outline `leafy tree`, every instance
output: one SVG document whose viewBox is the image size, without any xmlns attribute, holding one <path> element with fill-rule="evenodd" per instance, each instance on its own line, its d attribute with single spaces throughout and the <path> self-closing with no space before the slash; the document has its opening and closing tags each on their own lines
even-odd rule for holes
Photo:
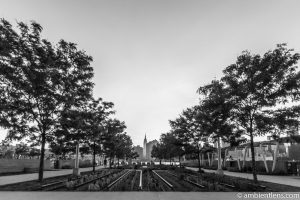
<svg viewBox="0 0 300 200">
<path fill-rule="evenodd" d="M 136 150 L 132 147 L 130 151 L 127 156 L 127 158 L 134 159 L 138 158 L 139 156 L 139 154 L 135 151 Z"/>
<path fill-rule="evenodd" d="M 105 137 L 105 120 L 107 120 L 110 115 L 114 114 L 113 107 L 113 103 L 104 101 L 100 98 L 96 100 L 94 100 L 90 103 L 87 111 L 89 115 L 88 115 L 87 119 L 88 143 L 92 150 L 93 148 L 93 171 L 95 171 L 95 158 L 96 154 L 100 154 L 101 152 L 101 145 L 103 137 Z"/>
<path fill-rule="evenodd" d="M 40 150 L 34 147 L 30 148 L 30 150 L 28 156 L 32 157 L 31 158 L 35 157 L 40 156 Z"/>
<path fill-rule="evenodd" d="M 181 157 L 183 154 L 184 153 L 181 145 L 181 141 L 176 138 L 175 135 L 170 132 L 167 133 L 163 134 L 162 134 L 160 139 L 160 143 L 164 146 L 165 153 L 164 151 L 165 157 L 165 158 L 169 158 L 171 165 L 171 159 L 178 156 Z"/>
<path fill-rule="evenodd" d="M 300 58 L 299 54 L 295 53 L 291 49 L 287 49 L 285 44 L 279 44 L 275 50 L 269 51 L 262 56 L 258 55 L 251 55 L 248 51 L 244 51 L 237 59 L 236 63 L 229 66 L 224 70 L 224 77 L 221 79 L 226 83 L 225 87 L 229 89 L 230 99 L 234 106 L 231 113 L 233 114 L 235 123 L 250 137 L 250 144 L 252 159 L 252 169 L 254 182 L 257 182 L 254 148 L 254 137 L 265 134 L 265 132 L 260 130 L 259 122 L 264 114 L 263 111 L 266 108 L 274 107 L 282 103 L 287 103 L 290 97 L 299 96 L 299 75 L 296 71 L 296 64 Z"/>
<path fill-rule="evenodd" d="M 181 138 L 186 138 L 182 140 L 186 143 L 186 141 L 188 145 L 185 146 L 186 153 L 190 153 L 192 151 L 197 154 L 199 172 L 201 172 L 201 164 L 202 146 L 207 140 L 207 134 L 203 131 L 202 127 L 203 123 L 200 117 L 203 111 L 200 104 L 187 109 L 183 111 L 179 118 L 176 120 L 176 124 L 175 124 L 171 122 L 171 127 L 173 127 L 173 129 L 179 129 L 179 132 L 181 132 Z"/>
<path fill-rule="evenodd" d="M 120 133 L 122 134 L 117 134 L 115 140 L 115 153 L 116 157 L 118 160 L 118 167 L 119 165 L 119 159 L 123 159 L 133 155 L 132 152 L 133 148 L 132 144 L 133 145 L 131 138 L 125 133 Z"/>
<path fill-rule="evenodd" d="M 151 152 L 151 157 L 158 158 L 160 162 L 160 166 L 161 164 L 161 162 L 162 160 L 167 158 L 166 155 L 166 147 L 163 145 L 165 144 L 159 143 L 155 145 L 154 145 Z"/>
<path fill-rule="evenodd" d="M 83 51 L 78 50 L 75 44 L 66 42 L 62 39 L 55 47 L 48 41 L 41 38 L 42 27 L 34 21 L 29 26 L 21 22 L 18 23 L 18 31 L 13 30 L 11 24 L 3 18 L 0 23 L 0 103 L 1 107 L 0 120 L 0 125 L 5 128 L 9 129 L 7 138 L 16 140 L 20 140 L 24 138 L 28 138 L 35 143 L 41 145 L 41 151 L 39 171 L 39 181 L 43 181 L 43 170 L 44 162 L 45 144 L 53 140 L 55 127 L 62 112 L 69 106 L 76 105 L 91 95 L 93 84 L 90 79 L 93 77 L 93 69 L 90 65 L 92 58 Z"/>
<path fill-rule="evenodd" d="M 265 110 L 263 111 L 264 115 L 261 115 L 259 119 L 256 120 L 256 123 L 259 128 L 260 131 L 271 133 L 271 135 L 276 142 L 276 146 L 274 151 L 273 160 L 272 172 L 274 172 L 275 168 L 276 168 L 277 158 L 279 148 L 279 144 L 282 143 L 281 135 L 285 134 L 289 136 L 294 136 L 297 131 L 299 124 L 299 119 L 298 121 L 299 116 L 300 108 L 299 106 L 291 106 L 293 107 L 280 108 L 269 110 Z"/>
<path fill-rule="evenodd" d="M 104 143 L 103 144 L 104 153 L 110 158 L 110 165 L 109 165 L 111 168 L 111 160 L 113 160 L 116 155 L 118 149 L 118 145 L 119 139 L 120 139 L 118 135 L 122 133 L 123 133 L 126 128 L 126 127 L 125 123 L 120 121 L 116 119 L 108 119 L 107 121 L 106 119 L 104 126 L 107 131 L 105 135 L 104 136 L 106 139 Z"/>
<path fill-rule="evenodd" d="M 16 154 L 18 159 L 21 157 L 25 157 L 29 156 L 30 149 L 28 145 L 24 143 L 19 143 L 21 144 L 17 144 L 15 150 L 15 154 Z"/>
<path fill-rule="evenodd" d="M 237 136 L 233 131 L 235 126 L 231 122 L 231 114 L 232 104 L 229 100 L 228 102 L 229 96 L 227 91 L 224 87 L 223 83 L 215 80 L 212 83 L 199 88 L 198 91 L 202 96 L 201 104 L 202 112 L 199 112 L 196 118 L 201 124 L 201 128 L 204 133 L 214 141 L 212 142 L 217 142 L 218 146 L 218 169 L 216 173 L 223 174 L 221 163 L 221 150 L 220 141 L 222 140 L 228 142 L 231 136 Z"/>
</svg>

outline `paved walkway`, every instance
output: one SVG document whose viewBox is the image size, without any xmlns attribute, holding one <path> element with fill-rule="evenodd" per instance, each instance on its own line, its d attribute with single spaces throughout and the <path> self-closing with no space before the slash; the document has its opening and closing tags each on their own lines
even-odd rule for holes
<svg viewBox="0 0 300 200">
<path fill-rule="evenodd" d="M 285 176 L 267 175 L 257 175 L 258 180 L 270 182 L 287 185 L 298 187 L 300 187 L 300 176 Z M 231 172 L 224 170 L 224 174 L 226 175 L 238 177 L 244 178 L 253 179 L 253 175 L 251 173 L 247 173 Z M 198 171 L 198 168 L 185 167 L 188 169 L 195 170 L 193 171 Z M 202 169 L 206 172 L 215 172 L 215 170 Z"/>
<path fill-rule="evenodd" d="M 14 175 L 8 176 L 1 176 L 0 179 L 0 185 L 4 185 L 27 181 L 36 180 L 38 179 L 38 173 L 33 173 L 31 174 Z M 61 169 L 63 170 L 51 171 L 44 171 L 44 178 L 46 178 L 58 176 L 71 174 L 73 173 L 73 169 Z M 80 168 L 80 172 L 90 171 L 92 170 L 92 166 L 91 168 Z M 98 169 L 103 168 L 103 166 L 99 166 L 95 168 Z"/>
</svg>

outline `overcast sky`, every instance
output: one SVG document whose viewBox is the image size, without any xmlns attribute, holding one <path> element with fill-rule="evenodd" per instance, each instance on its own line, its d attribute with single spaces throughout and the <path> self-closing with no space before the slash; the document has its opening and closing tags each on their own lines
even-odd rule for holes
<svg viewBox="0 0 300 200">
<path fill-rule="evenodd" d="M 243 51 L 247 49 L 254 53 L 261 53 L 274 48 L 277 43 L 288 43 L 288 46 L 300 52 L 300 1 L 296 0 L 253 0 L 249 1 L 237 0 L 193 0 L 94 0 L 82 1 L 76 0 L 0 0 L 0 16 L 14 24 L 18 21 L 28 22 L 33 19 L 43 26 L 43 37 L 55 43 L 62 39 L 79 44 L 79 48 L 84 50 L 95 59 L 92 65 L 95 71 L 95 83 L 94 96 L 115 103 L 116 117 L 126 123 L 128 133 L 132 138 L 135 145 L 142 145 L 145 132 L 150 140 L 159 138 L 160 134 L 169 130 L 168 120 L 176 118 L 182 110 L 198 103 L 197 88 L 211 81 L 214 77 L 220 78 L 225 67 L 235 62 L 236 57 Z M 1 140 L 6 135 L 2 131 Z"/>
</svg>

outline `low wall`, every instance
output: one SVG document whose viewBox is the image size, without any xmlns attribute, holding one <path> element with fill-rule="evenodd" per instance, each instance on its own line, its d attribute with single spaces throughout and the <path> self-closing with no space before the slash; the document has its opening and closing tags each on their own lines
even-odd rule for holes
<svg viewBox="0 0 300 200">
<path fill-rule="evenodd" d="M 0 173 L 17 172 L 23 172 L 24 170 L 24 168 L 34 168 L 38 169 L 39 167 L 40 160 L 38 159 L 0 159 Z M 44 169 L 50 169 L 50 160 L 45 160 L 44 163 Z"/>
<path fill-rule="evenodd" d="M 66 168 L 74 168 L 75 166 L 75 159 L 71 159 L 73 160 L 60 160 L 59 159 L 58 164 L 57 168 L 59 169 Z M 79 160 L 79 166 L 80 168 L 87 167 L 91 166 L 92 165 L 92 161 L 90 160 Z"/>
<path fill-rule="evenodd" d="M 71 160 L 59 160 L 58 163 L 58 169 L 61 169 L 66 167 L 67 166 L 68 166 L 72 168 L 76 167 L 75 166 L 75 160 L 73 159 Z"/>
</svg>

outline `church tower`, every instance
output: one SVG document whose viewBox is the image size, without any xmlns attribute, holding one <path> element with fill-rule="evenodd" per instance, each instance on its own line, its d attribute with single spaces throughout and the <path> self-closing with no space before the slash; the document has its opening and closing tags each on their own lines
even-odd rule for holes
<svg viewBox="0 0 300 200">
<path fill-rule="evenodd" d="M 143 158 L 146 158 L 146 156 L 147 150 L 146 152 L 147 148 L 147 142 L 146 133 L 145 136 L 143 146 Z"/>
</svg>

